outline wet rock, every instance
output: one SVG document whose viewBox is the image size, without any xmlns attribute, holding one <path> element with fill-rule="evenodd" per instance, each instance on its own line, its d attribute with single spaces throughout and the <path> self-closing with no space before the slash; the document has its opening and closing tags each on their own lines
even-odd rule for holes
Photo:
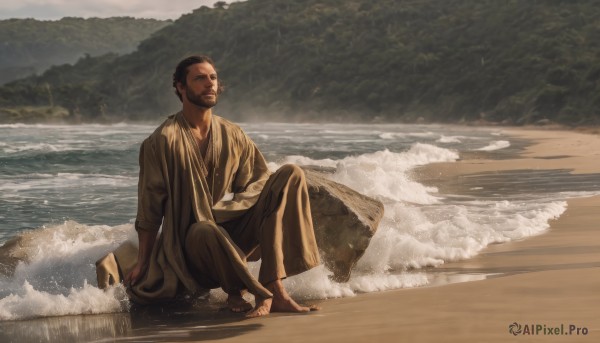
<svg viewBox="0 0 600 343">
<path fill-rule="evenodd" d="M 303 167 L 307 180 L 311 209 L 317 244 L 322 253 L 322 259 L 328 269 L 334 273 L 333 280 L 340 282 L 346 282 L 350 277 L 351 271 L 368 246 L 372 237 L 375 233 L 384 212 L 384 208 L 382 203 L 374 199 L 359 193 L 344 185 L 329 180 L 324 173 L 309 167 Z"/>
</svg>

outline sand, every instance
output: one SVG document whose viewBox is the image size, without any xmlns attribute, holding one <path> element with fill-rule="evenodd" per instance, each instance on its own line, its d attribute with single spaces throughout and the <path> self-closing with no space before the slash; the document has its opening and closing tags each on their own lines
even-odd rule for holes
<svg viewBox="0 0 600 343">
<path fill-rule="evenodd" d="M 278 317 L 252 321 L 263 325 L 260 329 L 239 337 L 223 340 L 253 342 L 284 339 L 288 342 L 400 342 L 531 342 L 566 341 L 596 342 L 600 340 L 600 196 L 569 200 L 566 212 L 552 223 L 547 233 L 521 241 L 492 245 L 473 259 L 445 264 L 435 270 L 450 272 L 496 274 L 484 280 L 451 284 L 440 286 L 398 290 L 361 295 L 353 298 L 327 300 L 320 313 L 293 317 Z M 465 174 L 522 169 L 568 169 L 573 173 L 600 173 L 600 136 L 566 131 L 513 130 L 506 131 L 507 135 L 535 141 L 518 158 L 501 160 L 480 159 L 430 165 L 418 171 L 430 185 Z M 542 325 L 538 334 L 513 336 L 509 331 L 509 325 L 515 322 L 524 330 L 525 325 Z M 548 330 L 562 325 L 563 335 L 543 334 L 544 324 Z M 568 335 L 571 324 L 580 329 L 579 334 Z"/>
<path fill-rule="evenodd" d="M 569 200 L 566 212 L 551 224 L 550 229 L 544 234 L 521 241 L 492 245 L 472 259 L 445 264 L 429 271 L 440 276 L 454 275 L 453 280 L 478 278 L 483 280 L 365 294 L 350 298 L 327 300 L 321 303 L 322 311 L 299 315 L 274 314 L 266 318 L 246 320 L 225 311 L 212 310 L 202 314 L 179 311 L 175 313 L 151 313 L 147 311 L 108 315 L 49 318 L 2 324 L 0 337 L 14 341 L 202 341 L 217 340 L 221 342 L 542 342 L 596 342 L 600 340 L 600 196 Z M 457 187 L 456 183 L 448 182 L 466 174 L 523 169 L 559 169 L 576 174 L 600 173 L 600 136 L 566 131 L 543 131 L 510 129 L 505 134 L 536 142 L 526 148 L 518 158 L 498 160 L 486 159 L 484 155 L 477 158 L 433 165 L 414 171 L 416 175 L 429 184 L 438 184 L 448 188 Z M 530 335 L 512 335 L 508 327 L 513 323 L 520 325 L 522 331 L 534 328 Z M 535 335 L 536 325 L 542 330 Z M 548 335 L 557 331 L 563 335 Z"/>
</svg>

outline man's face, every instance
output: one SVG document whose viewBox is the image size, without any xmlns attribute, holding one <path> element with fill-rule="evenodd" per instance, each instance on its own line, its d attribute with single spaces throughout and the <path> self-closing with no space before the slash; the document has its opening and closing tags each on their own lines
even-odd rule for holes
<svg viewBox="0 0 600 343">
<path fill-rule="evenodd" d="M 186 79 L 186 86 L 180 84 L 179 92 L 191 103 L 202 108 L 212 108 L 217 104 L 218 96 L 217 92 L 218 88 L 218 81 L 217 74 L 214 68 L 210 63 L 205 62 L 203 63 L 197 63 L 188 67 L 188 73 Z"/>
</svg>

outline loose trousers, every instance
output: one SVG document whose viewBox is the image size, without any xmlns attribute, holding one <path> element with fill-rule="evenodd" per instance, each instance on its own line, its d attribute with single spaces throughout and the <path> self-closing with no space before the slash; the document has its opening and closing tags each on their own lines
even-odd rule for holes
<svg viewBox="0 0 600 343">
<path fill-rule="evenodd" d="M 256 256 L 258 252 L 262 260 L 258 279 L 264 286 L 273 280 L 281 279 L 304 272 L 320 264 L 320 260 L 313 227 L 306 181 L 303 171 L 295 165 L 284 165 L 269 178 L 262 191 L 256 204 L 239 219 L 224 223 L 219 226 L 215 223 L 206 221 L 192 224 L 188 231 L 185 243 L 186 261 L 195 278 L 202 287 L 209 288 L 221 287 L 226 293 L 235 294 L 246 287 L 238 277 L 225 252 L 231 246 L 225 246 L 231 243 L 241 256 Z M 223 234 L 228 240 L 222 240 Z"/>
</svg>

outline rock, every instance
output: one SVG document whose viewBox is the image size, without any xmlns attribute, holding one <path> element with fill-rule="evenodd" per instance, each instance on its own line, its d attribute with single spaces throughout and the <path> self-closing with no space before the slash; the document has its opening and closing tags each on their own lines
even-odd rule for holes
<svg viewBox="0 0 600 343">
<path fill-rule="evenodd" d="M 334 273 L 332 280 L 339 282 L 346 282 L 350 277 L 351 271 L 368 246 L 372 237 L 375 233 L 384 212 L 384 208 L 382 203 L 374 199 L 361 194 L 346 186 L 327 179 L 325 174 L 310 167 L 303 167 L 307 181 L 312 215 L 317 244 L 322 253 L 322 259 L 326 267 Z"/>
<path fill-rule="evenodd" d="M 8 276 L 12 276 L 14 272 L 16 267 L 20 261 L 28 262 L 28 257 L 23 248 L 24 235 L 19 235 L 10 239 L 1 246 L 0 247 L 0 275 Z"/>
</svg>

